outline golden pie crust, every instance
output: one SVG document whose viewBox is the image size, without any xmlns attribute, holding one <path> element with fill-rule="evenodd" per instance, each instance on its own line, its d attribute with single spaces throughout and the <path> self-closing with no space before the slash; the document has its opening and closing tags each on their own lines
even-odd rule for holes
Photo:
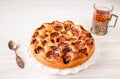
<svg viewBox="0 0 120 79">
<path fill-rule="evenodd" d="M 43 23 L 40 27 L 36 29 L 31 39 L 30 46 L 30 48 L 31 52 L 35 59 L 36 59 L 41 63 L 50 67 L 57 68 L 61 69 L 70 68 L 80 65 L 86 61 L 91 57 L 94 52 L 95 48 L 95 45 L 93 37 L 92 38 L 91 33 L 84 29 L 83 26 L 79 25 L 75 25 L 72 21 L 68 20 L 67 20 L 63 22 L 55 21 L 51 22 L 53 23 Z"/>
</svg>

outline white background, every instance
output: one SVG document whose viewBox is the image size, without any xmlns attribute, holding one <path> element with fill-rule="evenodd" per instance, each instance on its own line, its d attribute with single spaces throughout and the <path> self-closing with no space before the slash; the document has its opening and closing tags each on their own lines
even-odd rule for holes
<svg viewBox="0 0 120 79">
<path fill-rule="evenodd" d="M 112 4 L 114 7 L 113 13 L 119 16 L 120 16 L 120 0 L 70 0 L 0 0 L 0 79 L 39 79 L 63 79 L 113 79 L 120 79 L 120 17 L 118 20 L 117 24 L 115 28 L 108 28 L 108 33 L 104 36 L 94 36 L 95 39 L 100 46 L 100 54 L 95 63 L 88 67 L 88 69 L 80 71 L 80 72 L 75 74 L 63 76 L 57 75 L 49 75 L 42 72 L 38 69 L 32 66 L 27 58 L 27 49 L 30 38 L 36 28 L 40 26 L 42 22 L 51 22 L 55 20 L 62 21 L 67 20 L 71 20 L 75 22 L 75 24 L 81 24 L 83 25 L 85 29 L 90 30 L 93 14 L 94 10 L 93 9 L 93 4 L 97 2 L 100 2 Z M 12 51 L 8 49 L 8 45 L 7 44 L 9 40 L 13 39 L 20 47 L 17 52 L 23 59 L 25 63 L 25 68 L 23 69 L 18 68 L 15 61 L 15 55 Z M 109 23 L 112 24 L 112 22 Z"/>
</svg>

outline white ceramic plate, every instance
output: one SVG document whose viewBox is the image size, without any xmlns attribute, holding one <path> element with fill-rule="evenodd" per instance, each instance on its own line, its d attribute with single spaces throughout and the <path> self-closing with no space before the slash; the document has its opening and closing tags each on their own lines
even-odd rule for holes
<svg viewBox="0 0 120 79">
<path fill-rule="evenodd" d="M 73 74 L 85 69 L 87 69 L 89 65 L 93 64 L 98 56 L 100 52 L 99 49 L 100 51 L 99 46 L 100 45 L 96 44 L 95 51 L 93 55 L 92 54 L 91 58 L 81 65 L 78 66 L 73 68 L 63 69 L 57 69 L 46 66 L 37 61 L 32 55 L 28 47 L 28 54 L 29 52 L 28 56 L 30 61 L 33 66 L 39 69 L 43 72 L 47 73 L 48 74 L 55 74 L 64 75 Z"/>
</svg>

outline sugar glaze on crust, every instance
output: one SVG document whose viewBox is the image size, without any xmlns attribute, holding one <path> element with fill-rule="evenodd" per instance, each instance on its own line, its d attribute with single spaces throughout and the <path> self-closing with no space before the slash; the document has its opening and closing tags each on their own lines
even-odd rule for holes
<svg viewBox="0 0 120 79">
<path fill-rule="evenodd" d="M 38 28 L 37 28 L 32 36 L 30 44 L 30 49 L 32 54 L 35 58 L 36 59 L 41 63 L 50 67 L 57 68 L 61 69 L 70 68 L 80 65 L 86 61 L 91 57 L 94 52 L 95 48 L 95 45 L 94 40 L 90 32 L 89 32 L 82 27 L 84 26 L 79 25 L 75 25 L 72 21 L 68 20 L 67 20 L 63 22 L 55 21 L 51 22 L 53 23 L 44 23 Z"/>
</svg>

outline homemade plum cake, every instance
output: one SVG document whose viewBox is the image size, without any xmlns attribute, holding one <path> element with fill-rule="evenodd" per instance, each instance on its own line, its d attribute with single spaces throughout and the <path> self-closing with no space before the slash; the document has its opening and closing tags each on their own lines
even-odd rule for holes
<svg viewBox="0 0 120 79">
<path fill-rule="evenodd" d="M 91 33 L 84 29 L 83 26 L 79 25 L 75 25 L 72 21 L 68 20 L 67 20 L 63 22 L 55 21 L 51 22 L 53 23 L 43 23 L 40 27 L 36 29 L 31 39 L 30 46 L 30 48 L 31 52 L 35 59 L 39 60 L 37 61 L 39 62 L 50 67 L 57 68 L 61 69 L 70 68 L 80 65 L 86 61 L 91 57 L 94 52 L 95 48 L 95 45 L 93 37 L 92 38 Z"/>
</svg>

